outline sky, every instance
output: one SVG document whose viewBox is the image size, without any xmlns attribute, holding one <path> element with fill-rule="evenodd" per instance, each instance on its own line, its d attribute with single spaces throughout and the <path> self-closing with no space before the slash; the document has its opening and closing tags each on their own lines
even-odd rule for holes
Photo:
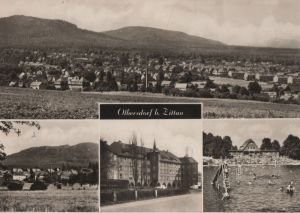
<svg viewBox="0 0 300 213">
<path fill-rule="evenodd" d="M 74 145 L 84 142 L 90 142 L 99 143 L 99 126 L 97 121 L 87 120 L 41 120 L 37 121 L 41 127 L 39 131 L 34 127 L 28 127 L 30 126 L 16 124 L 15 126 L 19 128 L 21 132 L 20 136 L 14 133 L 6 135 L 0 131 L 0 143 L 5 146 L 5 152 L 8 154 L 12 154 L 31 147 L 44 146 Z"/>
<path fill-rule="evenodd" d="M 160 28 L 171 30 L 181 31 L 189 34 L 217 40 L 227 44 L 238 45 L 263 46 L 268 42 L 277 39 L 292 40 L 296 39 L 299 40 L 300 34 L 300 0 L 0 0 L 0 17 L 4 17 L 14 15 L 25 15 L 53 19 L 62 19 L 73 23 L 82 28 L 92 30 L 97 32 L 115 29 L 127 26 L 144 26 Z"/>
<path fill-rule="evenodd" d="M 170 120 L 105 120 L 101 121 L 100 127 L 101 131 L 99 136 L 110 144 L 116 141 L 121 141 L 128 144 L 134 132 L 138 139 L 138 145 L 140 145 L 140 139 L 142 139 L 144 143 L 144 147 L 153 148 L 154 139 L 155 139 L 157 148 L 161 150 L 167 150 L 179 157 L 184 157 L 188 149 L 188 156 L 193 157 L 196 161 L 201 162 L 202 150 L 202 122 L 200 119 L 190 120 Z"/>
<path fill-rule="evenodd" d="M 283 141 L 287 138 L 289 134 L 300 137 L 300 119 L 285 119 L 282 118 L 278 119 L 233 119 L 213 120 L 215 119 L 208 120 L 204 120 L 203 124 L 204 128 L 204 132 L 209 133 L 209 132 L 214 135 L 218 135 L 222 137 L 226 136 L 230 136 L 232 141 L 233 145 L 241 146 L 247 139 L 251 139 L 255 141 L 258 146 L 260 146 L 262 142 L 263 138 L 271 138 L 272 142 L 275 138 L 282 145 Z"/>
</svg>

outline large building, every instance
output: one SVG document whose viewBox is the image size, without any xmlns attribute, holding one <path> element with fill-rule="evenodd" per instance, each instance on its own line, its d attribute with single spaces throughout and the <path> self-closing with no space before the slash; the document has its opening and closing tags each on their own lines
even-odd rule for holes
<svg viewBox="0 0 300 213">
<path fill-rule="evenodd" d="M 155 186 L 159 185 L 163 185 L 167 187 L 188 187 L 198 183 L 198 162 L 191 157 L 186 156 L 180 158 L 169 151 L 159 150 L 156 146 L 155 140 L 152 149 L 139 146 L 134 146 L 130 144 L 125 144 L 120 141 L 114 142 L 110 145 L 108 145 L 102 141 L 101 148 L 106 149 L 101 151 L 101 170 L 105 174 L 101 174 L 102 179 L 111 180 L 128 180 L 131 185 Z"/>
<path fill-rule="evenodd" d="M 261 150 L 253 140 L 249 139 L 248 138 L 238 150 L 230 150 L 229 153 L 232 158 L 237 160 L 241 163 L 266 163 L 270 163 L 275 160 L 279 158 L 279 151 L 275 150 Z"/>
</svg>

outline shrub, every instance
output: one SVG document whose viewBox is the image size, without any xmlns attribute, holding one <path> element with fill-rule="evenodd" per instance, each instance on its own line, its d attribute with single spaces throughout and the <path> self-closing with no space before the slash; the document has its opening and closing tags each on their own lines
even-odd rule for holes
<svg viewBox="0 0 300 213">
<path fill-rule="evenodd" d="M 23 188 L 24 182 L 16 180 L 11 180 L 13 181 L 9 181 L 7 184 L 8 189 L 11 190 L 22 190 Z"/>
<path fill-rule="evenodd" d="M 121 192 L 117 192 L 117 200 L 120 201 L 134 200 L 135 198 L 135 191 L 119 191 Z"/>
<path fill-rule="evenodd" d="M 100 199 L 101 203 L 113 202 L 113 192 L 101 192 L 100 195 Z"/>
<path fill-rule="evenodd" d="M 35 182 L 31 185 L 30 190 L 46 190 L 48 188 L 48 184 L 44 183 L 46 182 L 41 181 L 37 181 Z"/>
</svg>

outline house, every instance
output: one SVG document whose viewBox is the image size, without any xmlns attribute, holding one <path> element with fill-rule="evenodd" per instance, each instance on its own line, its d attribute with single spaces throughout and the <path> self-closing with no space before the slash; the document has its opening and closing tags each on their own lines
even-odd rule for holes
<svg viewBox="0 0 300 213">
<path fill-rule="evenodd" d="M 281 85 L 282 84 L 288 84 L 288 77 L 287 76 L 275 75 L 273 78 L 273 82 Z"/>
<path fill-rule="evenodd" d="M 263 82 L 272 82 L 274 78 L 274 75 L 266 74 L 262 74 L 264 75 L 259 75 L 259 78 L 260 79 L 256 79 Z M 256 77 L 257 78 L 257 74 Z"/>
<path fill-rule="evenodd" d="M 232 157 L 237 159 L 242 158 L 248 157 L 252 158 L 259 157 L 257 158 L 265 157 L 278 158 L 279 156 L 279 151 L 275 150 L 261 150 L 257 145 L 252 139 L 248 139 L 240 146 L 238 150 L 230 150 L 229 153 Z"/>
<path fill-rule="evenodd" d="M 177 89 L 179 89 L 181 91 L 186 91 L 187 87 L 188 84 L 186 83 L 178 83 L 176 82 L 174 87 Z"/>
<path fill-rule="evenodd" d="M 77 76 L 73 77 L 69 77 L 68 80 L 69 89 L 73 91 L 82 91 L 83 89 L 83 78 L 80 78 Z"/>
<path fill-rule="evenodd" d="M 68 89 L 68 81 L 61 78 L 58 79 L 54 81 L 54 86 L 56 90 L 64 90 Z"/>
<path fill-rule="evenodd" d="M 171 81 L 167 81 L 165 80 L 161 82 L 161 86 L 164 87 L 169 87 L 171 83 Z"/>
<path fill-rule="evenodd" d="M 197 87 L 198 88 L 203 89 L 205 86 L 207 82 L 205 81 L 192 81 L 191 83 L 192 85 Z"/>
<path fill-rule="evenodd" d="M 244 72 L 232 72 L 232 76 L 231 77 L 235 79 L 239 79 L 243 80 L 244 78 Z"/>
<path fill-rule="evenodd" d="M 246 72 L 244 75 L 244 80 L 249 81 L 255 81 L 255 74 L 254 73 L 250 73 Z"/>
<path fill-rule="evenodd" d="M 26 86 L 25 82 L 23 81 L 19 81 L 18 83 L 18 87 L 23 88 L 27 87 Z"/>
<path fill-rule="evenodd" d="M 17 82 L 13 81 L 12 80 L 9 84 L 9 87 L 15 87 L 17 84 Z"/>
<path fill-rule="evenodd" d="M 288 99 L 292 97 L 292 98 L 297 99 L 300 97 L 300 85 L 289 85 L 284 92 L 283 96 L 279 98 L 287 100 Z"/>
<path fill-rule="evenodd" d="M 30 88 L 37 90 L 46 89 L 47 87 L 46 83 L 39 81 L 34 81 L 30 84 Z"/>
<path fill-rule="evenodd" d="M 25 180 L 27 176 L 26 175 L 22 169 L 18 168 L 13 168 L 12 175 L 13 180 L 17 180 L 21 181 Z"/>
<path fill-rule="evenodd" d="M 265 89 L 267 90 L 263 90 L 262 93 L 263 94 L 269 95 L 267 96 L 270 97 L 272 99 L 276 99 L 277 95 L 277 92 L 271 89 Z"/>
</svg>

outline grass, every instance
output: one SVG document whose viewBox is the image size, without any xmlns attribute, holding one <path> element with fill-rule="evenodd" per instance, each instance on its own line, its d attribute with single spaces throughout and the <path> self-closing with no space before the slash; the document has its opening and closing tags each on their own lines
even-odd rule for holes
<svg viewBox="0 0 300 213">
<path fill-rule="evenodd" d="M 122 102 L 202 102 L 204 106 L 204 110 L 203 114 L 205 118 L 293 118 L 300 118 L 300 105 L 270 103 L 254 101 L 223 99 L 191 98 L 175 97 L 165 96 L 161 94 L 136 93 L 122 92 L 100 93 L 93 92 L 87 93 L 83 93 L 67 91 L 55 91 L 43 90 L 39 91 L 30 89 L 0 87 L 0 118 L 5 119 L 89 119 L 98 118 L 98 107 L 97 102 L 113 102 L 117 103 Z"/>
<path fill-rule="evenodd" d="M 19 211 L 42 212 L 93 212 L 98 212 L 99 208 L 98 195 L 98 190 L 76 190 L 72 191 L 68 190 L 49 190 L 45 191 L 0 191 L 0 212 L 9 211 Z"/>
</svg>

